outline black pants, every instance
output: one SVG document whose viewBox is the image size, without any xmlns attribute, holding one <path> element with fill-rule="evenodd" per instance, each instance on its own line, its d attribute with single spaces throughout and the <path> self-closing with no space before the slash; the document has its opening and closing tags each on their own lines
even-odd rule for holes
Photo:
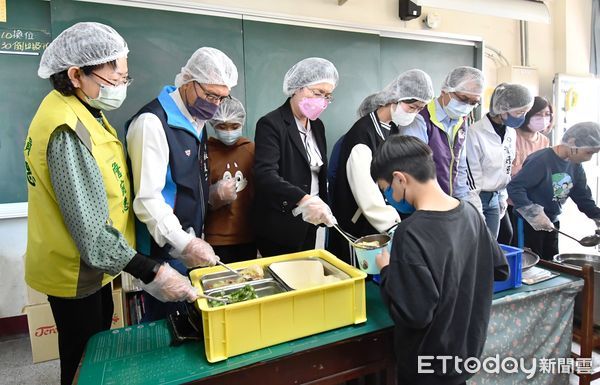
<svg viewBox="0 0 600 385">
<path fill-rule="evenodd" d="M 513 237 L 513 228 L 511 220 L 509 213 L 507 208 L 504 216 L 500 220 L 499 233 L 497 239 L 498 243 L 506 245 L 511 245 Z"/>
<path fill-rule="evenodd" d="M 61 374 L 61 385 L 71 385 L 86 345 L 91 336 L 101 331 L 110 329 L 114 308 L 112 298 L 111 285 L 109 284 L 90 296 L 78 299 L 72 299 L 48 296 L 49 301 L 58 331 L 58 338 Z"/>
<path fill-rule="evenodd" d="M 543 259 L 551 261 L 554 255 L 558 254 L 558 232 L 536 231 L 523 219 L 521 219 L 519 215 L 515 215 L 516 221 L 520 219 L 523 223 L 524 239 L 524 246 L 529 248 Z M 560 222 L 556 221 L 554 224 L 555 229 L 560 229 Z"/>
<path fill-rule="evenodd" d="M 214 251 L 216 255 L 220 257 L 221 262 L 226 263 L 230 263 L 247 260 L 255 259 L 257 255 L 257 248 L 255 243 L 246 243 L 244 244 L 229 245 L 217 246 L 213 246 Z"/>
<path fill-rule="evenodd" d="M 310 226 L 308 230 L 307 235 L 304 240 L 302 244 L 298 247 L 288 245 L 284 245 L 278 244 L 270 240 L 259 238 L 256 239 L 256 244 L 260 253 L 262 257 L 267 257 L 291 253 L 314 249 L 316 242 L 316 236 L 317 226 Z"/>
</svg>

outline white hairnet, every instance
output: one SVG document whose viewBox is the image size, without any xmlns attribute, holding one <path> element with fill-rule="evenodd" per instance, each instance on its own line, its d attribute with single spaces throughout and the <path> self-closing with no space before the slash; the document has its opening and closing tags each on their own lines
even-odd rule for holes
<svg viewBox="0 0 600 385">
<path fill-rule="evenodd" d="M 561 143 L 569 146 L 578 148 L 585 147 L 600 148 L 600 125 L 594 122 L 581 122 L 583 123 L 578 123 L 570 127 L 564 134 L 562 138 Z M 571 144 L 571 139 L 574 139 Z"/>
<path fill-rule="evenodd" d="M 432 82 L 430 76 L 422 70 L 412 69 L 402 73 L 382 90 L 377 97 L 379 105 L 385 105 L 389 103 L 396 103 L 403 100 L 415 99 L 427 103 L 434 98 L 434 92 Z"/>
<path fill-rule="evenodd" d="M 524 85 L 503 83 L 496 87 L 491 97 L 490 106 L 490 112 L 492 116 L 499 115 L 503 113 L 507 113 L 527 107 L 531 107 L 533 105 L 534 99 L 529 90 Z"/>
<path fill-rule="evenodd" d="M 208 121 L 214 127 L 219 124 L 224 123 L 237 123 L 243 126 L 246 114 L 243 104 L 237 99 L 232 97 L 222 101 L 218 109 L 213 118 Z"/>
<path fill-rule="evenodd" d="M 283 92 L 288 96 L 292 96 L 296 90 L 308 86 L 324 82 L 329 83 L 335 87 L 339 79 L 339 76 L 336 68 L 331 62 L 322 58 L 313 57 L 304 59 L 297 63 L 288 70 L 284 77 L 283 84 Z"/>
<path fill-rule="evenodd" d="M 97 22 L 80 22 L 63 31 L 48 45 L 42 56 L 38 70 L 38 75 L 42 78 L 48 78 L 52 75 L 66 70 L 71 67 L 81 67 L 99 65 L 127 56 L 129 50 L 125 41 L 112 27 Z"/>
<path fill-rule="evenodd" d="M 364 116 L 375 110 L 380 107 L 380 106 L 377 99 L 378 93 L 375 93 L 368 96 L 364 99 L 363 100 L 359 106 L 357 112 L 359 118 Z"/>
<path fill-rule="evenodd" d="M 194 52 L 184 67 L 181 68 L 181 72 L 175 77 L 175 86 L 179 87 L 192 81 L 204 84 L 222 85 L 226 86 L 230 89 L 237 85 L 238 76 L 238 72 L 236 67 L 230 58 L 221 51 L 217 49 L 209 47 L 202 47 Z"/>
<path fill-rule="evenodd" d="M 370 95 L 364 99 L 358 109 L 358 113 L 361 117 L 381 106 L 391 103 L 396 103 L 400 101 L 414 99 L 427 103 L 433 99 L 434 95 L 434 91 L 431 79 L 428 74 L 421 70 L 413 69 L 402 73 L 382 90 L 378 93 Z"/>
<path fill-rule="evenodd" d="M 479 69 L 467 66 L 462 66 L 454 69 L 448 74 L 442 85 L 441 90 L 447 92 L 457 92 L 474 95 L 478 96 L 482 94 L 484 86 L 484 75 Z"/>
</svg>

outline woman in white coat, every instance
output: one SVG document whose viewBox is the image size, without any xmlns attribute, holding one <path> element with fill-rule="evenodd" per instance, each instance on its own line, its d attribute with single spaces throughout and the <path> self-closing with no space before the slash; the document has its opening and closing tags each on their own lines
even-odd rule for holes
<svg viewBox="0 0 600 385">
<path fill-rule="evenodd" d="M 515 147 L 516 135 L 514 127 L 519 127 L 523 123 L 526 113 L 531 109 L 534 99 L 526 87 L 516 84 L 508 84 L 504 83 L 497 86 L 492 95 L 490 103 L 490 110 L 484 117 L 469 128 L 466 141 L 467 161 L 467 181 L 469 189 L 469 199 L 483 214 L 490 232 L 494 237 L 498 236 L 500 220 L 504 215 L 507 205 L 507 198 L 506 187 L 510 181 L 512 163 L 515 156 Z"/>
</svg>

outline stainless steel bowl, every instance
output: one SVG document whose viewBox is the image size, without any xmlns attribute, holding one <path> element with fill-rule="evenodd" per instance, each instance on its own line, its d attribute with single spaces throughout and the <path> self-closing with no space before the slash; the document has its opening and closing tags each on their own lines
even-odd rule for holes
<svg viewBox="0 0 600 385">
<path fill-rule="evenodd" d="M 523 251 L 522 258 L 522 271 L 525 271 L 536 265 L 539 261 L 540 257 L 535 253 L 526 247 Z"/>
<path fill-rule="evenodd" d="M 600 272 L 600 255 L 588 254 L 565 253 L 567 254 L 558 254 L 553 257 L 554 261 L 558 263 L 564 264 L 568 264 L 577 266 L 581 267 L 585 265 L 591 265 L 594 269 L 595 272 Z"/>
</svg>

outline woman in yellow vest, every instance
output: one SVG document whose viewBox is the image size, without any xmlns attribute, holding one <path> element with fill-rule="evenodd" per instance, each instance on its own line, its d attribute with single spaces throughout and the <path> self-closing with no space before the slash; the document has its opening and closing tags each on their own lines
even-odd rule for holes
<svg viewBox="0 0 600 385">
<path fill-rule="evenodd" d="M 59 349 L 61 364 L 61 384 L 71 384 L 86 343 L 93 334 L 110 328 L 113 311 L 110 281 L 123 270 L 142 280 L 145 290 L 162 301 L 194 301 L 198 295 L 188 280 L 167 265 L 160 265 L 134 250 L 134 230 L 129 176 L 123 146 L 102 112 L 118 108 L 126 97 L 127 86 L 131 83 L 128 73 L 127 61 L 128 47 L 123 38 L 111 27 L 97 23 L 78 23 L 64 31 L 48 46 L 41 59 L 38 76 L 50 79 L 54 89 L 45 97 L 31 123 L 24 150 L 28 187 L 28 235 L 25 278 L 30 287 L 47 294 L 59 334 Z"/>
</svg>

